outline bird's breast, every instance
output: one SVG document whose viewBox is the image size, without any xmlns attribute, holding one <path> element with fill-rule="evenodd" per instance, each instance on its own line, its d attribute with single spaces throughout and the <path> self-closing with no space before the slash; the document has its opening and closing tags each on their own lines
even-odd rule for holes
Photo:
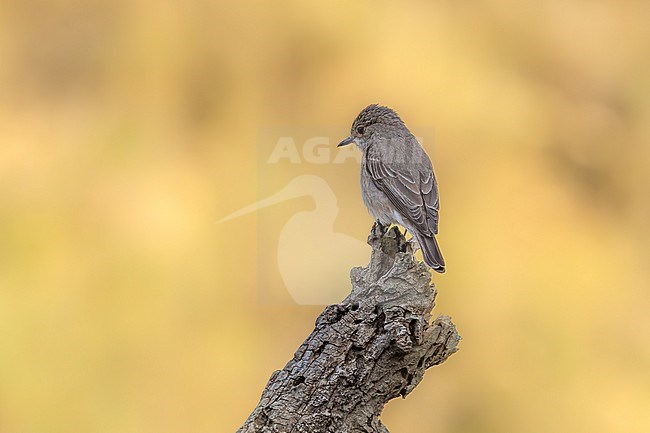
<svg viewBox="0 0 650 433">
<path fill-rule="evenodd" d="M 371 177 L 366 170 L 365 164 L 362 164 L 361 175 L 361 189 L 363 201 L 373 218 L 380 221 L 383 224 L 401 223 L 401 219 L 396 217 L 396 213 L 388 198 L 375 184 Z"/>
</svg>

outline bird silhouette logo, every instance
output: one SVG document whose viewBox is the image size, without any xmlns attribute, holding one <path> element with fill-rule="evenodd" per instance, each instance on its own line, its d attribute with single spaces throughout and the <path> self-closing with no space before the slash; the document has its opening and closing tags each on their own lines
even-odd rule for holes
<svg viewBox="0 0 650 433">
<path fill-rule="evenodd" d="M 277 244 L 277 254 L 264 254 L 270 260 L 275 257 L 279 274 L 290 296 L 298 305 L 322 305 L 340 302 L 349 291 L 349 282 L 346 271 L 352 265 L 361 265 L 368 261 L 369 247 L 365 242 L 344 233 L 336 232 L 333 227 L 339 211 L 336 195 L 326 180 L 316 175 L 309 174 L 295 176 L 279 191 L 250 205 L 244 207 L 220 219 L 217 223 L 222 224 L 237 218 L 302 197 L 310 197 L 314 203 L 314 209 L 295 212 L 280 229 Z"/>
</svg>

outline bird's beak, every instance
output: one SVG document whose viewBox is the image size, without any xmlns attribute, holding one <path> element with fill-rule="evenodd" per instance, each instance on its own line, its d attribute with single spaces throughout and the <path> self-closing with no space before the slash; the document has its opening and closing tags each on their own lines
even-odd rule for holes
<svg viewBox="0 0 650 433">
<path fill-rule="evenodd" d="M 351 143 L 355 140 L 355 138 L 351 136 L 349 136 L 340 142 L 337 146 L 338 147 L 342 147 L 347 145 Z"/>
</svg>

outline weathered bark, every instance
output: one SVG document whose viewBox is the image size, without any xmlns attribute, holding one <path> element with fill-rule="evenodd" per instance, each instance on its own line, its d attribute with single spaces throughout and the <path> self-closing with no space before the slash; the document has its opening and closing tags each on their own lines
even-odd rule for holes
<svg viewBox="0 0 650 433">
<path fill-rule="evenodd" d="M 257 406 L 237 433 L 267 432 L 342 433 L 389 433 L 378 418 L 386 402 L 398 396 L 404 397 L 416 387 L 429 367 L 443 362 L 456 351 L 460 338 L 449 317 L 442 316 L 430 321 L 436 293 L 428 268 L 413 257 L 413 245 L 395 228 L 384 233 L 375 225 L 368 239 L 373 251 L 370 264 L 364 268 L 354 268 L 351 272 L 352 292 L 342 303 L 326 307 L 316 321 L 315 329 L 284 368 L 273 373 Z"/>
</svg>

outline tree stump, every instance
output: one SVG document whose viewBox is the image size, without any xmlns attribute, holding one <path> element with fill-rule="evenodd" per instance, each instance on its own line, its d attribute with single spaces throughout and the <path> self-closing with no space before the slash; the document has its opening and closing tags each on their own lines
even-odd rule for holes
<svg viewBox="0 0 650 433">
<path fill-rule="evenodd" d="M 351 270 L 352 292 L 342 303 L 326 307 L 316 321 L 315 328 L 284 368 L 273 373 L 257 406 L 237 433 L 269 432 L 340 433 L 389 433 L 379 418 L 385 404 L 395 397 L 408 395 L 421 381 L 426 369 L 443 362 L 456 351 L 460 337 L 449 317 L 441 316 L 431 322 L 431 313 L 437 293 L 428 268 L 414 257 L 415 246 L 395 227 L 385 231 L 375 224 L 368 239 L 372 252 L 370 265 Z"/>
</svg>

